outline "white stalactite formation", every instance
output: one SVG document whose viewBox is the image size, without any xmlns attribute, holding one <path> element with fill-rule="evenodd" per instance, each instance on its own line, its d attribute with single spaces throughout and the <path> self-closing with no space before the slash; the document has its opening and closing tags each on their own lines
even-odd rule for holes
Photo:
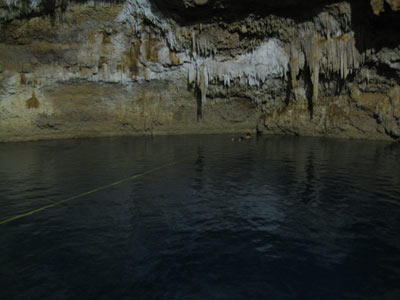
<svg viewBox="0 0 400 300">
<path fill-rule="evenodd" d="M 241 55 L 234 59 L 230 60 L 223 60 L 223 58 L 213 57 L 205 57 L 197 56 L 197 52 L 192 54 L 192 62 L 187 66 L 188 72 L 188 78 L 189 84 L 195 83 L 201 93 L 202 102 L 206 103 L 206 95 L 209 82 L 220 82 L 229 87 L 232 83 L 251 86 L 260 86 L 269 78 L 274 78 L 285 77 L 288 70 L 288 57 L 278 39 L 269 39 L 258 48 L 255 51 Z"/>
<path fill-rule="evenodd" d="M 292 43 L 289 50 L 290 56 L 289 63 L 291 76 L 292 88 L 296 88 L 299 72 L 306 64 L 310 71 L 313 88 L 313 100 L 317 100 L 319 92 L 319 77 L 320 73 L 329 74 L 338 74 L 342 80 L 346 79 L 348 75 L 356 71 L 362 63 L 363 57 L 358 51 L 355 46 L 355 41 L 353 33 L 339 34 L 333 37 L 324 38 L 315 33 L 309 33 L 301 36 Z"/>
</svg>

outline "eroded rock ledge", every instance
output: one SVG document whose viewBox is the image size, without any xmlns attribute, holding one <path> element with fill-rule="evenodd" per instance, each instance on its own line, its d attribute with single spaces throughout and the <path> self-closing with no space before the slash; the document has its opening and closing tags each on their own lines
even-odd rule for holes
<svg viewBox="0 0 400 300">
<path fill-rule="evenodd" d="M 400 138 L 400 42 L 399 1 L 313 1 L 283 0 L 278 1 L 178 0 L 77 1 L 61 0 L 0 0 L 0 141 L 29 140 L 55 138 L 142 134 L 201 133 L 255 131 L 256 127 L 265 133 L 309 135 L 396 140 Z"/>
</svg>

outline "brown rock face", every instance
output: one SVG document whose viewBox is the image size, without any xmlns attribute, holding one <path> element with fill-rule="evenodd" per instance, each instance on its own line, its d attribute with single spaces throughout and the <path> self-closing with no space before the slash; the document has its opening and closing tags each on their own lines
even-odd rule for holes
<svg viewBox="0 0 400 300">
<path fill-rule="evenodd" d="M 399 0 L 377 1 L 316 1 L 282 0 L 278 1 L 242 0 L 138 0 L 89 2 L 83 1 L 30 1 L 12 2 L 0 0 L 0 141 L 96 136 L 148 134 L 241 132 L 258 130 L 267 133 L 400 140 L 400 22 Z"/>
<path fill-rule="evenodd" d="M 391 10 L 395 11 L 399 11 L 400 9 L 400 0 L 371 0 L 371 6 L 373 10 L 374 14 L 379 15 L 380 13 L 385 11 L 385 4 L 389 5 Z"/>
</svg>

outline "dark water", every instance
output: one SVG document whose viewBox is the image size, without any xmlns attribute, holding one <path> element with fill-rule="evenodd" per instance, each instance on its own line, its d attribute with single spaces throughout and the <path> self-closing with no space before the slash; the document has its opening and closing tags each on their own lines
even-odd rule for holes
<svg viewBox="0 0 400 300">
<path fill-rule="evenodd" d="M 173 161 L 179 163 L 81 198 L 73 200 L 0 226 L 0 299 L 294 299 L 400 299 L 400 145 L 379 142 L 328 140 L 324 139 L 268 137 L 247 142 L 232 142 L 229 135 L 215 136 L 99 139 L 12 144 L 0 144 L 0 221 L 115 181 L 144 172 Z"/>
</svg>

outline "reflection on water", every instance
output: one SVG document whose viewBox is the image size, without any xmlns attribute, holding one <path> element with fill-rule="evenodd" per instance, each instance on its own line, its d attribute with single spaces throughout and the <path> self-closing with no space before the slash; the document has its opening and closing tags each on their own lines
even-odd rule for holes
<svg viewBox="0 0 400 300">
<path fill-rule="evenodd" d="M 400 145 L 367 141 L 351 141 L 287 137 L 263 137 L 257 140 L 234 142 L 226 135 L 206 136 L 96 139 L 13 144 L 0 144 L 0 220 L 7 218 L 174 161 L 181 161 L 170 167 L 0 226 L 0 290 L 5 299 L 319 299 L 400 299 L 400 168 Z"/>
</svg>

